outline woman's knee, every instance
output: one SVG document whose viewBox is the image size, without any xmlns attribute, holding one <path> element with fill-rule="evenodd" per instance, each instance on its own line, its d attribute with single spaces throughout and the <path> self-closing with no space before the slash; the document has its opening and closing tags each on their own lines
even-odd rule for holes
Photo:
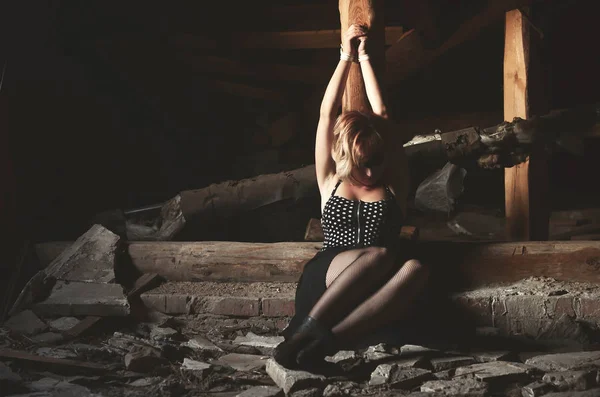
<svg viewBox="0 0 600 397">
<path fill-rule="evenodd" d="M 393 256 L 391 250 L 385 247 L 378 247 L 374 246 L 370 247 L 364 249 L 364 254 L 369 255 L 373 259 L 372 262 L 375 263 L 390 262 L 393 260 Z"/>
<path fill-rule="evenodd" d="M 404 267 L 408 271 L 418 277 L 424 280 L 428 279 L 430 275 L 430 266 L 429 266 L 417 259 L 411 259 L 404 263 Z"/>
</svg>

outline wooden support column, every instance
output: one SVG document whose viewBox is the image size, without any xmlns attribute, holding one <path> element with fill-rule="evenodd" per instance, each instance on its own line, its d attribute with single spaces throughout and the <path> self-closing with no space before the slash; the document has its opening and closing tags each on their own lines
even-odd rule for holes
<svg viewBox="0 0 600 397">
<path fill-rule="evenodd" d="M 385 29 L 383 17 L 383 0 L 339 0 L 339 7 L 341 26 L 341 33 L 342 37 L 350 25 L 354 24 L 365 25 L 369 31 L 368 51 L 372 65 L 379 80 L 382 85 L 385 56 Z M 370 111 L 371 109 L 367 99 L 359 64 L 354 63 L 351 67 L 342 103 L 342 112 L 351 110 Z"/>
<path fill-rule="evenodd" d="M 547 240 L 549 231 L 549 200 L 547 196 L 548 186 L 548 168 L 546 156 L 542 147 L 534 147 L 527 161 L 521 164 L 505 169 L 505 207 L 507 222 L 507 235 L 509 239 L 514 241 Z M 525 119 L 539 113 L 531 111 L 530 100 L 539 112 L 538 93 L 532 89 L 532 80 L 537 79 L 536 83 L 540 82 L 541 76 L 531 72 L 532 68 L 536 63 L 536 57 L 530 55 L 535 54 L 539 47 L 535 43 L 537 37 L 532 37 L 529 19 L 519 10 L 513 10 L 506 13 L 504 65 L 504 119 L 511 122 L 515 116 Z"/>
</svg>

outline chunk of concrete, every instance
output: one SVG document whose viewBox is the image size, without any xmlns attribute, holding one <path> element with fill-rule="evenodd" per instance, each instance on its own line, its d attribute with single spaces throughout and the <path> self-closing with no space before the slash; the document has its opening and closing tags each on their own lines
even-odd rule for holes
<svg viewBox="0 0 600 397">
<path fill-rule="evenodd" d="M 439 354 L 439 350 L 428 348 L 423 346 L 406 344 L 406 345 L 401 346 L 400 351 L 401 356 L 414 355 L 429 356 Z"/>
<path fill-rule="evenodd" d="M 150 331 L 150 339 L 157 341 L 166 341 L 176 339 L 179 334 L 177 330 L 167 327 L 161 327 L 153 326 Z"/>
<path fill-rule="evenodd" d="M 510 359 L 513 355 L 513 353 L 509 351 L 490 351 L 488 352 L 473 352 L 471 353 L 475 360 L 480 363 L 496 361 L 510 361 Z"/>
<path fill-rule="evenodd" d="M 431 371 L 419 368 L 399 368 L 397 364 L 381 364 L 372 372 L 369 384 L 371 386 L 375 385 L 388 384 L 393 388 L 410 389 L 421 384 L 422 383 L 433 378 Z"/>
<path fill-rule="evenodd" d="M 186 342 L 182 343 L 182 346 L 188 347 L 194 350 L 201 350 L 221 352 L 224 351 L 219 347 L 206 338 L 200 335 L 196 335 Z"/>
<path fill-rule="evenodd" d="M 266 363 L 266 371 L 276 385 L 282 389 L 286 395 L 293 391 L 315 387 L 319 388 L 324 387 L 326 380 L 325 376 L 302 371 L 291 370 L 282 366 L 271 357 Z"/>
<path fill-rule="evenodd" d="M 30 396 L 46 396 L 46 394 L 39 394 L 42 393 L 47 393 L 48 396 L 61 396 L 68 397 L 72 396 L 83 397 L 88 397 L 97 396 L 96 394 L 92 394 L 86 387 L 64 381 L 51 378 L 41 378 L 43 379 L 29 383 L 28 387 L 37 393 L 30 394 Z"/>
<path fill-rule="evenodd" d="M 113 282 L 115 279 L 114 269 L 115 265 L 115 259 L 120 237 L 102 226 L 97 224 L 92 226 L 89 230 L 78 238 L 72 245 L 67 248 L 56 258 L 51 262 L 45 270 L 46 274 L 60 280 L 84 282 L 107 283 Z"/>
<path fill-rule="evenodd" d="M 522 397 L 539 397 L 545 395 L 550 392 L 555 390 L 553 386 L 544 382 L 537 381 L 524 386 L 521 390 Z"/>
<path fill-rule="evenodd" d="M 54 287 L 49 297 L 43 301 L 33 305 L 32 310 L 39 315 L 84 316 L 127 316 L 130 312 L 130 307 L 122 287 L 118 284 L 93 283 L 73 282 L 66 282 L 58 281 Z"/>
<path fill-rule="evenodd" d="M 205 374 L 207 370 L 211 368 L 211 364 L 206 363 L 186 358 L 185 357 L 181 367 L 184 370 L 193 372 L 197 374 L 201 377 Z"/>
<path fill-rule="evenodd" d="M 526 364 L 537 368 L 545 372 L 576 370 L 591 367 L 600 367 L 600 351 L 591 351 L 589 352 L 575 352 L 552 354 L 543 355 L 532 357 L 526 360 Z"/>
<path fill-rule="evenodd" d="M 555 392 L 543 395 L 545 396 L 543 397 L 600 397 L 600 388 L 596 388 L 598 389 L 593 389 L 586 391 L 573 391 L 559 392 Z"/>
<path fill-rule="evenodd" d="M 488 385 L 471 378 L 459 378 L 451 380 L 440 380 L 428 381 L 423 384 L 420 389 L 422 392 L 435 393 L 443 393 L 444 395 L 457 396 L 466 395 L 473 397 L 484 396 L 488 389 Z"/>
<path fill-rule="evenodd" d="M 47 324 L 38 318 L 35 313 L 30 310 L 25 310 L 9 318 L 3 325 L 8 328 L 12 331 L 27 335 L 33 335 L 46 330 L 48 328 Z"/>
<path fill-rule="evenodd" d="M 252 371 L 265 366 L 268 356 L 253 355 L 249 354 L 244 354 L 232 353 L 220 357 L 219 359 L 214 362 L 215 364 L 228 366 L 235 369 L 239 371 Z"/>
<path fill-rule="evenodd" d="M 134 347 L 131 352 L 125 355 L 124 360 L 126 368 L 131 371 L 145 373 L 153 371 L 157 367 L 169 362 L 162 357 L 159 350 L 149 347 Z"/>
<path fill-rule="evenodd" d="M 519 381 L 528 378 L 528 374 L 531 369 L 530 366 L 520 363 L 497 361 L 498 362 L 493 362 L 474 364 L 468 366 L 457 368 L 455 374 L 455 378 L 464 376 L 473 377 L 478 380 L 487 382 L 506 381 Z"/>
<path fill-rule="evenodd" d="M 240 393 L 235 396 L 238 397 L 274 397 L 282 395 L 283 393 L 281 388 L 274 386 L 255 386 Z"/>
<path fill-rule="evenodd" d="M 251 346 L 255 347 L 260 348 L 263 353 L 267 354 L 271 354 L 274 348 L 279 344 L 284 341 L 284 337 L 280 336 L 260 336 L 255 334 L 251 332 L 247 332 L 246 336 L 239 336 L 235 338 L 234 343 L 247 346 Z"/>
<path fill-rule="evenodd" d="M 356 352 L 357 351 L 347 350 L 341 350 L 332 356 L 329 356 L 325 357 L 325 361 L 327 361 L 333 363 L 341 363 L 351 361 L 356 359 L 359 357 Z"/>
<path fill-rule="evenodd" d="M 49 344 L 56 343 L 60 342 L 64 340 L 64 336 L 62 334 L 58 333 L 51 332 L 48 332 L 40 334 L 34 336 L 30 338 L 34 343 L 43 344 Z"/>
<path fill-rule="evenodd" d="M 597 386 L 597 379 L 599 374 L 598 370 L 595 369 L 591 370 L 570 371 L 552 372 L 547 373 L 542 377 L 543 382 L 554 385 L 559 391 L 570 390 L 576 390 L 580 391 L 587 390 Z"/>
<path fill-rule="evenodd" d="M 62 317 L 57 319 L 56 319 L 49 322 L 49 326 L 53 329 L 57 331 L 67 331 L 75 326 L 80 323 L 80 320 L 74 317 Z"/>
<path fill-rule="evenodd" d="M 475 363 L 475 358 L 468 356 L 457 356 L 453 357 L 448 357 L 434 358 L 430 360 L 432 366 L 434 371 L 437 372 L 451 369 L 472 364 Z"/>
<path fill-rule="evenodd" d="M 349 381 L 342 382 L 337 382 L 327 385 L 323 391 L 323 397 L 333 397 L 348 396 L 352 396 L 360 394 L 360 385 L 357 383 Z"/>
</svg>

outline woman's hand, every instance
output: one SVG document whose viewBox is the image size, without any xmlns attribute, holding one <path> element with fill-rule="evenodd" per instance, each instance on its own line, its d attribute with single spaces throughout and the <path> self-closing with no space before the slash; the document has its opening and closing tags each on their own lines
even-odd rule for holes
<svg viewBox="0 0 600 397">
<path fill-rule="evenodd" d="M 367 36 L 366 34 L 363 36 L 358 37 L 358 43 L 359 41 L 358 48 L 358 56 L 362 56 L 367 55 L 366 48 Z"/>
<path fill-rule="evenodd" d="M 356 39 L 366 38 L 367 33 L 365 27 L 358 25 L 352 24 L 345 33 L 342 41 L 342 45 L 343 51 L 352 57 L 356 57 L 357 51 Z M 361 40 L 359 47 L 359 49 L 362 44 L 364 51 L 364 40 Z"/>
</svg>

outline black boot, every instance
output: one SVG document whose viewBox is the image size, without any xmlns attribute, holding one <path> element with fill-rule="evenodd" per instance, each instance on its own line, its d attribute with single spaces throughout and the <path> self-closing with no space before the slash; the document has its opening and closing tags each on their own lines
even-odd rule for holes
<svg viewBox="0 0 600 397">
<path fill-rule="evenodd" d="M 331 331 L 314 318 L 307 316 L 302 323 L 291 337 L 277 346 L 274 351 L 274 357 L 277 362 L 283 366 L 290 369 L 306 369 L 322 359 L 331 352 L 335 352 L 333 335 Z"/>
</svg>

